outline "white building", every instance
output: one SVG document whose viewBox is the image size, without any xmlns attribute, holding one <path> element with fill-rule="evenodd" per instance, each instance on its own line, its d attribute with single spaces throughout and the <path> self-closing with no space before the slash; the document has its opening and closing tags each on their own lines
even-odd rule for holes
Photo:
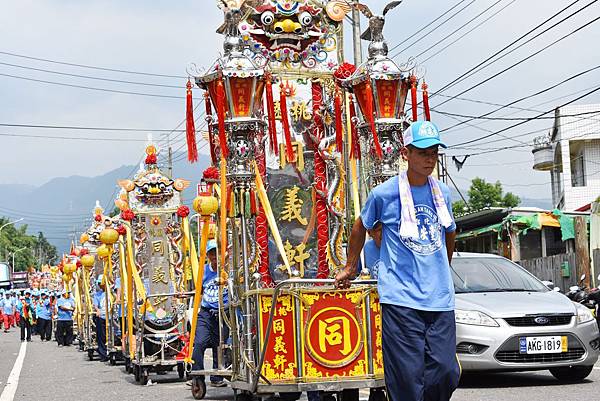
<svg viewBox="0 0 600 401">
<path fill-rule="evenodd" d="M 534 170 L 550 171 L 553 203 L 556 208 L 567 211 L 576 210 L 589 204 L 600 196 L 600 104 L 566 106 L 555 110 L 554 125 L 550 133 L 546 136 L 535 138 L 534 143 Z"/>
</svg>

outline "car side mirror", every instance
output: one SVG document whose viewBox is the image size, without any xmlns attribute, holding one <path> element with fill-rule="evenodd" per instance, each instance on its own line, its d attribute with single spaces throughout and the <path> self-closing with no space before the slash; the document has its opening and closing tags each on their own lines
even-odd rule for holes
<svg viewBox="0 0 600 401">
<path fill-rule="evenodd" d="M 551 290 L 555 292 L 560 292 L 561 288 L 560 290 L 560 287 L 555 287 Z"/>
<path fill-rule="evenodd" d="M 551 289 L 551 290 L 555 288 L 554 283 L 551 281 L 543 280 L 542 283 L 550 289 Z"/>
</svg>

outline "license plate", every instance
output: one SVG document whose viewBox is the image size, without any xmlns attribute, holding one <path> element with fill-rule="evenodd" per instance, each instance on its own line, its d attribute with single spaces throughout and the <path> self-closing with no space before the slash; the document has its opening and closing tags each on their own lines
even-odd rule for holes
<svg viewBox="0 0 600 401">
<path fill-rule="evenodd" d="M 540 337 L 520 337 L 519 340 L 520 354 L 533 354 L 556 353 L 568 352 L 568 341 L 566 336 L 544 336 Z"/>
</svg>

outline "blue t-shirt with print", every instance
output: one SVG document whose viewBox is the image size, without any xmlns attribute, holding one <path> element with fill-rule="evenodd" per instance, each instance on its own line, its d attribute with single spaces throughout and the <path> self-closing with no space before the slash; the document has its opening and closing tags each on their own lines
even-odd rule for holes
<svg viewBox="0 0 600 401">
<path fill-rule="evenodd" d="M 204 269 L 203 284 L 203 292 L 201 305 L 203 308 L 214 309 L 219 309 L 219 292 L 218 275 L 216 271 L 213 271 L 209 264 L 206 264 Z M 223 300 L 225 307 L 228 303 L 228 296 L 227 287 L 223 286 Z"/>
<path fill-rule="evenodd" d="M 38 303 L 37 310 L 37 317 L 43 319 L 47 320 L 51 320 L 52 316 L 52 310 L 50 302 L 47 298 L 46 300 L 42 300 Z"/>
<path fill-rule="evenodd" d="M 66 298 L 62 297 L 57 300 L 57 310 L 58 308 L 57 316 L 57 320 L 61 321 L 65 321 L 72 320 L 73 311 L 61 309 L 61 305 L 63 307 L 75 308 L 75 301 L 71 298 Z"/>
<path fill-rule="evenodd" d="M 361 213 L 362 222 L 366 229 L 372 229 L 376 221 L 381 221 L 383 226 L 378 277 L 378 289 L 380 302 L 426 311 L 450 311 L 454 309 L 454 290 L 447 255 L 445 240 L 445 233 L 455 231 L 456 226 L 453 220 L 451 227 L 444 229 L 439 220 L 433 200 L 429 184 L 422 186 L 411 186 L 419 233 L 419 239 L 401 238 L 399 234 L 401 218 L 401 203 L 399 193 L 399 179 L 396 175 L 372 190 Z M 447 206 L 452 217 L 449 188 L 443 183 L 439 183 Z"/>
</svg>

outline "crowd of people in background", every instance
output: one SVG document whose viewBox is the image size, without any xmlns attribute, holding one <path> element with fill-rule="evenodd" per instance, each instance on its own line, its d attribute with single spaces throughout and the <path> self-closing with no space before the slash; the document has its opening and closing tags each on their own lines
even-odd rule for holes
<svg viewBox="0 0 600 401">
<path fill-rule="evenodd" d="M 32 341 L 32 336 L 39 335 L 42 342 L 51 341 L 53 334 L 58 346 L 70 346 L 73 342 L 73 314 L 75 310 L 75 304 L 69 290 L 56 291 L 28 289 L 0 290 L 0 327 L 4 333 L 8 333 L 14 328 L 20 328 L 20 341 Z"/>
</svg>

